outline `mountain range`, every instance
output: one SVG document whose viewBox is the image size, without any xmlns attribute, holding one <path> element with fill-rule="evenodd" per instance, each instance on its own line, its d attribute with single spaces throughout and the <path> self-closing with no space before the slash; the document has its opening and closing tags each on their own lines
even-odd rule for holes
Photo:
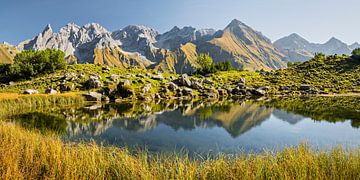
<svg viewBox="0 0 360 180">
<path fill-rule="evenodd" d="M 214 59 L 214 62 L 229 61 L 236 68 L 251 70 L 265 69 L 266 70 L 277 69 L 286 67 L 286 63 L 283 60 L 284 56 L 273 45 L 270 40 L 259 32 L 254 30 L 245 24 L 235 19 L 227 26 L 223 30 L 205 29 L 198 29 L 191 27 L 186 27 L 180 28 L 176 26 L 169 31 L 164 33 L 160 33 L 154 29 L 143 26 L 134 25 L 130 25 L 122 29 L 111 32 L 100 25 L 95 23 L 88 24 L 81 27 L 73 23 L 70 23 L 63 27 L 58 32 L 54 32 L 50 25 L 46 26 L 43 31 L 33 38 L 19 43 L 16 47 L 16 51 L 29 50 L 59 49 L 65 52 L 68 63 L 77 63 L 82 64 L 86 63 L 105 64 L 112 66 L 124 67 L 135 66 L 142 68 L 150 68 L 168 72 L 185 73 L 193 72 L 199 65 L 197 61 L 198 54 L 207 53 Z"/>
<path fill-rule="evenodd" d="M 296 34 L 291 35 L 278 40 L 273 43 L 267 37 L 238 20 L 234 19 L 223 30 L 207 29 L 198 29 L 191 27 L 186 27 L 180 28 L 176 26 L 169 31 L 164 33 L 160 33 L 154 29 L 148 27 L 136 25 L 130 25 L 122 29 L 111 32 L 97 23 L 92 23 L 81 26 L 71 23 L 64 26 L 57 32 L 53 31 L 51 26 L 47 25 L 41 33 L 31 39 L 23 41 L 14 47 L 6 43 L 0 45 L 0 63 L 11 63 L 15 54 L 23 50 L 31 50 L 58 49 L 64 51 L 69 64 L 105 64 L 109 66 L 126 67 L 135 66 L 141 68 L 150 68 L 165 72 L 180 73 L 190 73 L 195 71 L 200 66 L 196 58 L 201 54 L 209 54 L 214 60 L 214 62 L 230 61 L 233 67 L 252 71 L 261 69 L 270 70 L 285 68 L 288 61 L 304 61 L 309 59 L 313 56 L 315 52 L 322 52 L 326 54 L 349 54 L 355 48 L 360 47 L 359 44 L 348 45 L 335 38 L 330 39 L 327 43 L 323 44 L 311 43 Z"/>
<path fill-rule="evenodd" d="M 334 37 L 333 37 L 325 43 L 323 44 L 316 43 L 312 43 L 308 41 L 299 35 L 294 33 L 286 37 L 280 39 L 274 42 L 274 46 L 282 52 L 286 56 L 286 60 L 296 62 L 302 62 L 310 59 L 314 54 L 319 52 L 328 55 L 340 54 L 350 55 L 353 49 L 360 47 L 360 44 L 356 43 L 349 45 Z"/>
</svg>

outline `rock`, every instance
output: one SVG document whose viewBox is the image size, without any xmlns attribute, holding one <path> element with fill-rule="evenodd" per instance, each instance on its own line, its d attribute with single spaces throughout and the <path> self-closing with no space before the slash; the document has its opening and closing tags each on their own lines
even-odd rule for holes
<svg viewBox="0 0 360 180">
<path fill-rule="evenodd" d="M 87 92 L 89 93 L 84 93 L 83 96 L 85 97 L 87 101 L 101 101 L 102 99 L 102 94 L 95 92 Z"/>
<path fill-rule="evenodd" d="M 242 77 L 242 79 L 241 77 L 239 83 L 244 84 L 245 86 L 246 82 L 246 79 Z"/>
<path fill-rule="evenodd" d="M 134 97 L 135 95 L 134 89 L 128 84 L 124 84 L 127 82 L 122 82 L 117 85 L 117 88 L 114 92 L 113 90 L 112 96 L 116 98 L 115 99 L 119 98 L 119 97 L 123 98 L 127 98 Z"/>
<path fill-rule="evenodd" d="M 110 76 L 110 80 L 114 82 L 118 82 L 120 77 L 120 76 L 115 74 L 111 74 Z"/>
<path fill-rule="evenodd" d="M 49 88 L 45 90 L 45 94 L 57 94 L 57 91 L 55 89 Z"/>
<path fill-rule="evenodd" d="M 179 79 L 180 84 L 184 86 L 191 87 L 192 84 L 187 74 L 182 74 L 180 78 Z"/>
<path fill-rule="evenodd" d="M 270 90 L 272 88 L 269 86 L 262 86 L 264 87 L 260 87 L 259 89 L 263 90 L 267 91 L 265 90 Z"/>
<path fill-rule="evenodd" d="M 151 78 L 155 80 L 160 80 L 160 81 L 164 80 L 164 78 L 162 74 L 157 74 L 159 75 L 155 75 Z"/>
<path fill-rule="evenodd" d="M 124 86 L 130 86 L 131 85 L 131 81 L 129 80 L 125 80 L 123 83 Z"/>
<path fill-rule="evenodd" d="M 206 78 L 205 78 L 203 82 L 203 83 L 211 85 L 213 85 L 213 82 L 210 80 Z"/>
<path fill-rule="evenodd" d="M 244 83 L 239 82 L 237 85 L 238 88 L 242 89 L 246 89 L 246 87 Z"/>
<path fill-rule="evenodd" d="M 311 85 L 305 84 L 303 86 L 302 84 L 299 88 L 299 90 L 306 91 L 312 90 L 310 89 L 312 88 Z"/>
<path fill-rule="evenodd" d="M 178 89 L 178 87 L 175 83 L 171 82 L 169 82 L 167 88 L 172 91 L 174 91 Z"/>
<path fill-rule="evenodd" d="M 23 94 L 38 94 L 40 93 L 36 90 L 28 89 L 24 91 Z"/>
<path fill-rule="evenodd" d="M 251 94 L 258 96 L 265 96 L 266 92 L 263 90 L 259 88 L 258 89 L 254 89 L 250 90 Z"/>
<path fill-rule="evenodd" d="M 103 66 L 102 69 L 103 72 L 108 72 L 112 69 L 111 68 L 107 66 Z"/>
<path fill-rule="evenodd" d="M 102 87 L 102 84 L 98 77 L 94 76 L 90 76 L 90 79 L 85 82 L 84 84 L 84 88 L 87 89 L 91 89 L 98 88 Z"/>
<path fill-rule="evenodd" d="M 203 89 L 202 83 L 194 79 L 191 79 L 191 88 L 198 90 L 199 90 Z"/>
<path fill-rule="evenodd" d="M 151 89 L 152 88 L 152 84 L 148 84 L 144 86 L 142 90 L 143 92 L 143 94 L 147 94 Z"/>
<path fill-rule="evenodd" d="M 185 87 L 182 89 L 182 94 L 186 96 L 192 96 L 193 94 L 193 90 L 189 88 Z"/>
<path fill-rule="evenodd" d="M 74 89 L 74 84 L 70 83 L 63 83 L 59 85 L 60 92 L 65 92 L 70 91 Z"/>
<path fill-rule="evenodd" d="M 16 84 L 12 81 L 11 81 L 7 83 L 7 85 L 12 86 L 14 86 Z"/>
</svg>

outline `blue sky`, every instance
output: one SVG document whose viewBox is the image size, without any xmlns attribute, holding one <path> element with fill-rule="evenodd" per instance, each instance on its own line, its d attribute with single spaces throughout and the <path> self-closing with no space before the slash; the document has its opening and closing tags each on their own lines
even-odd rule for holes
<svg viewBox="0 0 360 180">
<path fill-rule="evenodd" d="M 222 29 L 234 18 L 244 22 L 273 40 L 277 39 L 295 32 L 301 35 L 310 41 L 323 43 L 334 36 L 348 43 L 360 41 L 360 24 L 358 20 L 360 16 L 360 0 L 236 0 L 100 0 L 0 0 L 0 23 L 1 27 L 0 34 L 0 41 L 6 41 L 15 44 L 22 40 L 31 38 L 40 32 L 47 24 L 51 24 L 54 30 L 58 31 L 58 29 L 69 22 L 74 22 L 81 25 L 91 22 L 98 22 L 109 30 L 116 30 L 130 24 L 139 24 L 148 26 L 164 32 L 176 25 L 180 27 L 190 25 L 199 28 L 211 27 L 218 29 Z"/>
</svg>

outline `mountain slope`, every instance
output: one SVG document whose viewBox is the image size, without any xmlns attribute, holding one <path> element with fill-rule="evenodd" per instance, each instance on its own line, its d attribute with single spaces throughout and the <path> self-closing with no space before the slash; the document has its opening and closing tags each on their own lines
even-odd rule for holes
<svg viewBox="0 0 360 180">
<path fill-rule="evenodd" d="M 286 67 L 285 61 L 282 61 L 283 55 L 275 49 L 270 40 L 258 32 L 241 22 L 235 19 L 225 28 L 221 34 L 219 34 L 211 40 L 200 45 L 199 53 L 209 53 L 213 57 L 215 61 L 219 61 L 230 60 L 233 66 L 240 68 L 251 70 L 256 70 L 263 69 L 267 70 L 274 69 L 278 69 Z"/>
</svg>

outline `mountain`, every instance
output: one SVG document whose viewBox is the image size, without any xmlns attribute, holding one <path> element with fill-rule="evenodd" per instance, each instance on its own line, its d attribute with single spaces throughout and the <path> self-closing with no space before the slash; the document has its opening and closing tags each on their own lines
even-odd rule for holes
<svg viewBox="0 0 360 180">
<path fill-rule="evenodd" d="M 274 42 L 275 47 L 279 49 L 282 53 L 286 55 L 286 60 L 294 62 L 301 62 L 306 61 L 312 58 L 315 53 L 319 52 L 323 53 L 327 55 L 339 54 L 339 55 L 343 54 L 350 55 L 353 49 L 360 47 L 359 43 L 355 43 L 351 45 L 348 45 L 337 38 L 333 37 L 324 44 L 312 43 L 308 41 L 299 35 L 294 33 L 286 37 L 280 39 Z"/>
<path fill-rule="evenodd" d="M 165 71 L 180 73 L 189 73 L 193 72 L 200 66 L 196 61 L 199 54 L 204 53 L 208 54 L 213 58 L 215 62 L 230 61 L 234 67 L 252 70 L 258 70 L 263 69 L 267 70 L 283 68 L 287 66 L 283 60 L 284 55 L 275 48 L 269 39 L 238 20 L 233 20 L 224 30 L 204 29 L 197 29 L 189 26 L 181 28 L 175 27 L 169 31 L 164 33 L 160 33 L 154 29 L 143 26 L 134 25 L 130 25 L 122 29 L 111 32 L 105 28 L 98 24 L 94 23 L 87 24 L 81 27 L 72 22 L 61 28 L 59 32 L 54 32 L 51 26 L 47 25 L 42 32 L 33 38 L 22 42 L 16 46 L 16 50 L 43 50 L 48 48 L 55 49 L 59 49 L 65 52 L 68 63 L 76 63 L 83 64 L 87 63 L 102 64 L 123 67 L 136 66 L 142 68 L 150 68 Z"/>
<path fill-rule="evenodd" d="M 230 60 L 230 61 L 234 67 L 252 70 L 264 69 L 266 70 L 275 69 L 279 69 L 287 66 L 283 60 L 284 56 L 273 45 L 270 40 L 259 32 L 254 30 L 245 24 L 235 19 L 221 32 L 215 33 L 213 38 L 209 41 L 199 43 L 198 47 L 200 53 L 209 53 L 215 61 L 219 61 Z"/>
</svg>

